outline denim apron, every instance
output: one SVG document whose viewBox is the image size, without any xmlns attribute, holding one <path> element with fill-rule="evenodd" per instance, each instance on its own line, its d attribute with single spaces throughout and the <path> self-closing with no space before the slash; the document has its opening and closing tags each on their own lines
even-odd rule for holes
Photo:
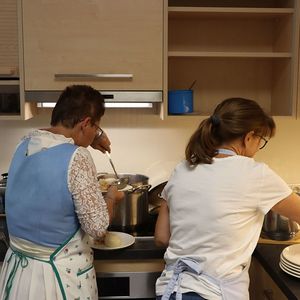
<svg viewBox="0 0 300 300">
<path fill-rule="evenodd" d="M 219 279 L 212 276 L 202 271 L 202 263 L 196 259 L 192 257 L 184 257 L 177 260 L 175 264 L 167 266 L 166 271 L 173 271 L 173 275 L 168 284 L 162 296 L 161 300 L 168 300 L 174 291 L 175 286 L 177 286 L 176 296 L 176 300 L 182 300 L 182 295 L 180 291 L 180 286 L 182 278 L 183 273 L 187 272 L 198 276 L 203 278 L 207 281 L 219 287 L 219 290 L 223 300 L 248 300 L 249 298 L 248 288 L 249 284 L 249 279 L 248 270 L 250 265 L 250 261 L 243 269 L 241 273 L 229 279 Z"/>
<path fill-rule="evenodd" d="M 93 252 L 88 243 L 88 236 L 80 229 L 60 246 L 54 250 L 52 254 L 47 257 L 35 251 L 32 253 L 17 248 L 13 244 L 8 251 L 3 264 L 0 285 L 0 299 L 3 300 L 23 299 L 38 300 L 44 299 L 49 300 L 65 300 L 69 299 L 76 300 L 97 300 L 98 298 L 95 270 L 93 266 Z"/>
</svg>

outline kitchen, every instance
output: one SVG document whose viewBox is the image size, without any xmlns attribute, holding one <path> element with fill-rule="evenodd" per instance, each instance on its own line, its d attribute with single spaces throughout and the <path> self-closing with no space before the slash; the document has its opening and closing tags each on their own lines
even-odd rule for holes
<svg viewBox="0 0 300 300">
<path fill-rule="evenodd" d="M 205 108 L 204 112 L 197 115 L 175 116 L 167 116 L 167 72 L 162 73 L 162 69 L 166 70 L 168 59 L 162 53 L 161 88 L 155 86 L 154 89 L 164 90 L 163 104 L 159 104 L 153 109 L 140 109 L 136 108 L 118 109 L 107 109 L 101 125 L 110 137 L 112 144 L 112 151 L 111 155 L 120 173 L 137 173 L 149 176 L 149 183 L 154 186 L 168 179 L 169 175 L 176 163 L 184 157 L 184 149 L 189 137 L 203 117 L 209 114 L 209 108 Z M 270 141 L 267 147 L 257 154 L 256 159 L 265 162 L 289 183 L 300 183 L 300 177 L 297 166 L 300 162 L 297 138 L 299 134 L 300 125 L 297 115 L 296 105 L 299 101 L 297 94 L 297 88 L 293 88 L 293 97 L 297 99 L 292 101 L 292 113 L 274 113 L 278 129 L 275 138 Z M 15 147 L 21 137 L 33 128 L 42 128 L 49 125 L 50 109 L 39 109 L 35 116 L 27 120 L 5 117 L 0 118 L 0 136 L 2 141 L 1 145 L 0 168 L 1 173 L 6 172 Z M 111 168 L 107 159 L 104 155 L 91 149 L 92 155 L 99 172 L 111 172 Z M 212 95 L 215 101 L 221 100 L 231 93 L 240 93 L 240 89 Z M 201 75 L 195 86 L 195 98 L 197 93 L 202 96 L 200 89 L 204 89 Z M 178 84 L 177 88 L 188 88 L 193 79 L 188 77 Z M 194 104 L 196 109 L 201 110 L 201 105 L 207 105 L 198 98 L 199 100 Z M 176 78 L 171 78 L 170 88 L 176 87 Z M 261 94 L 251 91 L 244 96 L 250 95 L 254 98 Z M 113 82 L 112 86 L 103 89 L 117 89 L 118 85 Z M 164 3 L 164 14 L 166 14 L 166 3 Z M 202 98 L 206 96 L 213 91 L 208 91 Z M 299 60 L 293 56 L 295 63 Z M 67 82 L 60 82 L 62 86 Z M 149 89 L 146 85 L 143 89 Z M 294 55 L 299 52 L 293 51 Z M 170 62 L 175 58 L 171 57 Z M 164 26 L 164 31 L 168 30 Z M 26 115 L 25 111 L 21 114 Z"/>
</svg>

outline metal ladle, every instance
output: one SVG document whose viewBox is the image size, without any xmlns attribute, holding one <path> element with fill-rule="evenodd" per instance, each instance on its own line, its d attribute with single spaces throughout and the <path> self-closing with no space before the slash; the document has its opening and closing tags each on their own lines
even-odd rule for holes
<svg viewBox="0 0 300 300">
<path fill-rule="evenodd" d="M 115 175 L 117 179 L 117 186 L 118 190 L 120 190 L 126 187 L 128 183 L 128 178 L 124 177 L 122 178 L 121 179 L 117 173 L 114 165 L 110 155 L 109 152 L 106 151 L 106 154 L 109 159 L 109 161 L 111 165 Z"/>
</svg>

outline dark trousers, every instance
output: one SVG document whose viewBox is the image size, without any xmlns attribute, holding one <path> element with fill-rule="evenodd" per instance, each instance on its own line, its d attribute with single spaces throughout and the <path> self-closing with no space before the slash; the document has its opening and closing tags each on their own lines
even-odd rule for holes
<svg viewBox="0 0 300 300">
<path fill-rule="evenodd" d="M 182 296 L 182 300 L 207 300 L 203 298 L 199 295 L 193 292 L 189 292 L 187 293 L 183 293 Z M 176 300 L 176 292 L 172 293 L 169 299 L 172 300 Z M 156 300 L 161 300 L 162 296 L 158 296 L 157 295 Z"/>
</svg>

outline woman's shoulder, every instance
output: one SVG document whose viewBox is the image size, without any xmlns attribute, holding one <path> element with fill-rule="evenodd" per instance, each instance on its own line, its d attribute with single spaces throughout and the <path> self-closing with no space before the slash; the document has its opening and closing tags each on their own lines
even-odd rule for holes
<svg viewBox="0 0 300 300">
<path fill-rule="evenodd" d="M 87 148 L 79 146 L 78 145 L 75 151 L 75 155 L 84 159 L 92 160 L 92 158 L 91 154 Z"/>
</svg>

